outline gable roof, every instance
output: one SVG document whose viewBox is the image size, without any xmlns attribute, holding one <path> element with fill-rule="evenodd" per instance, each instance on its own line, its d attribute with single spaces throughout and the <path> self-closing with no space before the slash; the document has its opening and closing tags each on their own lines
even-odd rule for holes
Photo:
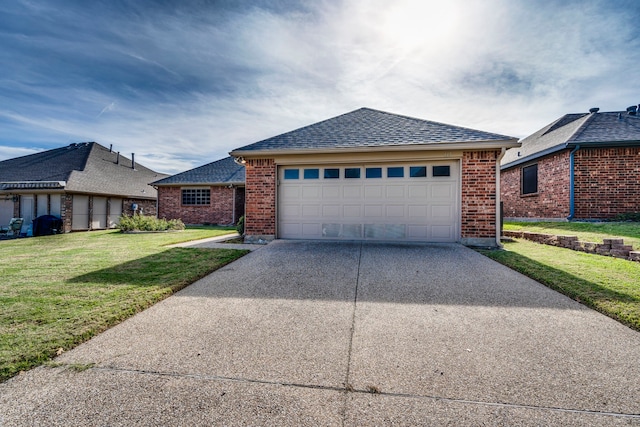
<svg viewBox="0 0 640 427">
<path fill-rule="evenodd" d="M 257 155 L 275 152 L 319 152 L 338 149 L 344 151 L 377 148 L 388 148 L 406 146 L 421 147 L 430 146 L 438 147 L 459 143 L 489 143 L 493 145 L 505 146 L 505 140 L 516 146 L 517 138 L 394 114 L 367 108 L 361 108 L 354 111 L 279 135 L 233 150 L 231 155 Z"/>
<path fill-rule="evenodd" d="M 180 185 L 189 184 L 193 185 L 200 184 L 244 184 L 245 180 L 245 170 L 244 166 L 237 164 L 232 157 L 227 157 L 210 163 L 169 177 L 153 182 L 152 185 L 160 186 L 169 185 Z"/>
<path fill-rule="evenodd" d="M 63 189 L 70 192 L 111 195 L 149 199 L 157 198 L 157 192 L 149 183 L 167 175 L 158 173 L 137 163 L 133 169 L 131 160 L 110 150 L 95 142 L 80 143 L 3 161 L 0 162 L 0 190 L 23 189 Z"/>
<path fill-rule="evenodd" d="M 522 140 L 521 148 L 512 148 L 507 151 L 501 162 L 501 169 L 506 169 L 567 148 L 573 148 L 578 145 L 585 146 L 629 146 L 640 145 L 640 117 L 636 115 L 631 115 L 626 112 L 602 112 L 567 114 Z"/>
</svg>

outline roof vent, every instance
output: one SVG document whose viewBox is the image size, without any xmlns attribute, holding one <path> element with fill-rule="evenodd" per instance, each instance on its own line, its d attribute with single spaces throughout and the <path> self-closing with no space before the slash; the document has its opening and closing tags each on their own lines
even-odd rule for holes
<svg viewBox="0 0 640 427">
<path fill-rule="evenodd" d="M 627 109 L 626 110 L 629 115 L 636 115 L 636 114 L 638 107 L 639 106 L 634 105 L 633 106 L 627 107 Z"/>
<path fill-rule="evenodd" d="M 594 107 L 589 109 L 589 113 L 596 113 L 600 110 L 599 109 L 598 107 Z"/>
</svg>

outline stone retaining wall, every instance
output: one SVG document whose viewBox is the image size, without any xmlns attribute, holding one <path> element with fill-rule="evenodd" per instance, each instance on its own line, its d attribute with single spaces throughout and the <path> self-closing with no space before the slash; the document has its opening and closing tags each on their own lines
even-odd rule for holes
<svg viewBox="0 0 640 427">
<path fill-rule="evenodd" d="M 640 262 L 640 251 L 634 251 L 632 245 L 624 245 L 624 240 L 620 238 L 604 239 L 602 243 L 588 242 L 579 241 L 577 236 L 558 235 L 520 231 L 504 231 L 503 235 L 507 237 L 521 238 L 543 244 L 566 248 L 578 251 L 606 256 L 610 256 Z"/>
</svg>

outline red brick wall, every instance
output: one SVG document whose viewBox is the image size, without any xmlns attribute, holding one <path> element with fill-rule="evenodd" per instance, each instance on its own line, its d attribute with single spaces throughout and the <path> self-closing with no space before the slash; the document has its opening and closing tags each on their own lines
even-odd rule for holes
<svg viewBox="0 0 640 427">
<path fill-rule="evenodd" d="M 523 164 L 501 172 L 501 199 L 503 203 L 503 209 L 504 217 L 531 218 L 565 218 L 569 216 L 570 186 L 569 156 L 570 150 L 565 150 L 528 163 Z M 521 195 L 521 167 L 538 163 L 538 194 Z"/>
<path fill-rule="evenodd" d="M 233 197 L 234 189 L 222 186 L 211 186 L 211 205 L 201 206 L 182 205 L 182 198 L 181 187 L 158 187 L 158 217 L 169 219 L 180 219 L 186 224 L 230 224 L 235 223 L 233 216 L 233 211 L 234 201 Z M 236 220 L 242 214 L 236 213 Z"/>
<path fill-rule="evenodd" d="M 464 152 L 462 160 L 462 172 L 461 195 L 462 206 L 461 219 L 461 238 L 487 238 L 496 236 L 496 162 L 500 151 L 489 150 L 491 151 Z"/>
<path fill-rule="evenodd" d="M 245 234 L 249 236 L 275 236 L 276 224 L 276 167 L 273 159 L 254 159 L 246 161 L 245 167 L 246 179 L 245 199 L 246 197 L 245 220 Z"/>
<path fill-rule="evenodd" d="M 142 214 L 146 216 L 156 216 L 157 211 L 156 204 L 156 200 L 141 199 L 129 198 L 125 198 L 123 201 L 123 205 L 122 214 L 130 216 L 134 214 L 132 207 L 134 203 L 138 205 L 138 213 L 140 213 L 140 209 L 142 209 Z"/>
<path fill-rule="evenodd" d="M 640 147 L 630 147 L 626 148 L 582 148 L 575 153 L 575 208 L 574 219 L 605 219 L 612 218 L 619 214 L 634 212 L 640 212 Z"/>
</svg>

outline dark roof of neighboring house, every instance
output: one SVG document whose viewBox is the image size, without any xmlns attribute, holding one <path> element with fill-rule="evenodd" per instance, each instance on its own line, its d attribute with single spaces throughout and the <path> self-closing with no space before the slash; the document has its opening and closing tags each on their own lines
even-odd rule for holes
<svg viewBox="0 0 640 427">
<path fill-rule="evenodd" d="M 509 141 L 514 142 L 518 139 L 513 137 L 403 116 L 367 108 L 361 108 L 354 111 L 242 147 L 232 151 L 231 155 L 248 154 L 265 151 L 307 151 L 311 150 L 356 149 L 375 147 L 411 146 L 468 142 L 488 142 Z"/>
<path fill-rule="evenodd" d="M 626 112 L 602 112 L 567 114 L 522 140 L 521 148 L 512 148 L 507 151 L 501 162 L 502 170 L 564 149 L 580 146 L 629 146 L 640 145 L 640 116 L 630 114 Z"/>
<path fill-rule="evenodd" d="M 149 183 L 168 175 L 155 172 L 137 163 L 133 169 L 131 160 L 110 150 L 95 142 L 87 142 L 74 144 L 21 157 L 0 161 L 0 189 L 63 189 L 69 192 L 97 194 L 153 199 L 157 197 L 157 192 Z"/>
<path fill-rule="evenodd" d="M 232 157 L 227 157 L 196 168 L 153 182 L 152 185 L 161 186 L 165 185 L 206 184 L 244 184 L 245 180 L 245 167 L 236 163 Z"/>
</svg>

